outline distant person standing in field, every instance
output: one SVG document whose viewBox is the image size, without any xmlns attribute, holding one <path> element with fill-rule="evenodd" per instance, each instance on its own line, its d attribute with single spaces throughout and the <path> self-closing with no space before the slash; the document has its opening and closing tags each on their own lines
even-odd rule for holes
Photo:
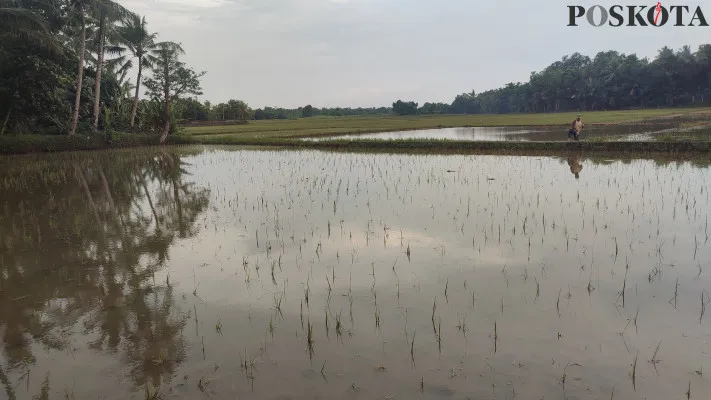
<svg viewBox="0 0 711 400">
<path fill-rule="evenodd" d="M 576 119 L 572 122 L 572 124 L 571 128 L 568 133 L 568 139 L 572 138 L 577 141 L 578 139 L 579 141 L 579 136 L 584 126 L 584 123 L 582 122 L 582 118 L 580 114 L 578 114 Z"/>
</svg>

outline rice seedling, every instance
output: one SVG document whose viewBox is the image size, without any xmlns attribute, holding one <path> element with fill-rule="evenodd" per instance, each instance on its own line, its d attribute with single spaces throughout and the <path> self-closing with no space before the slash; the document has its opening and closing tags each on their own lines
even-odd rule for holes
<svg viewBox="0 0 711 400">
<path fill-rule="evenodd" d="M 494 354 L 496 354 L 498 346 L 498 333 L 497 324 L 495 321 L 494 326 L 494 333 L 493 337 L 494 345 Z"/>
<path fill-rule="evenodd" d="M 300 320 L 302 331 L 304 328 L 303 309 L 303 300 L 300 304 Z"/>
<path fill-rule="evenodd" d="M 652 363 L 653 366 L 658 376 L 657 364 L 661 362 L 657 357 L 660 346 L 661 345 L 661 341 L 660 341 L 657 346 L 654 352 L 652 357 L 649 362 Z"/>
<path fill-rule="evenodd" d="M 444 293 L 445 299 L 448 304 L 448 288 L 449 280 L 447 279 L 445 286 Z"/>
<path fill-rule="evenodd" d="M 637 355 L 636 355 L 632 365 L 632 370 L 631 377 L 633 385 L 633 388 L 636 392 L 636 372 L 638 356 L 638 352 Z"/>
<path fill-rule="evenodd" d="M 278 296 L 275 293 L 273 297 L 274 299 L 274 306 L 275 314 L 278 314 L 281 318 L 285 317 L 283 316 L 282 307 L 282 302 L 284 298 L 284 293 L 283 293 Z"/>
<path fill-rule="evenodd" d="M 669 301 L 670 305 L 671 303 L 675 309 L 678 309 L 677 306 L 678 293 L 679 283 L 678 276 L 675 283 L 674 295 Z"/>
<path fill-rule="evenodd" d="M 411 361 L 414 368 L 415 363 L 414 348 L 415 339 L 416 335 L 416 332 L 413 332 L 410 349 Z"/>
<path fill-rule="evenodd" d="M 581 365 L 577 363 L 567 363 L 563 370 L 563 374 L 559 380 L 564 391 L 565 391 L 565 386 L 567 379 L 567 369 L 572 366 L 576 366 L 581 367 Z"/>
<path fill-rule="evenodd" d="M 466 319 L 466 314 L 462 317 L 458 317 L 458 321 L 457 328 L 459 332 L 462 332 L 466 341 L 466 333 L 468 329 L 467 330 Z"/>
<path fill-rule="evenodd" d="M 208 348 L 213 362 L 227 363 L 236 336 L 267 362 L 263 368 L 270 375 L 278 371 L 287 381 L 302 382 L 305 372 L 318 377 L 318 370 L 301 368 L 292 363 L 306 349 L 312 363 L 319 321 L 310 321 L 321 309 L 326 338 L 320 385 L 303 390 L 315 396 L 333 392 L 341 378 L 353 382 L 353 391 L 369 390 L 367 396 L 382 397 L 372 366 L 387 363 L 387 373 L 402 369 L 396 353 L 408 346 L 413 370 L 428 365 L 428 388 L 445 397 L 464 372 L 456 366 L 481 350 L 475 339 L 493 315 L 493 353 L 498 354 L 498 320 L 506 317 L 513 332 L 525 331 L 527 340 L 514 342 L 512 350 L 529 352 L 529 363 L 564 382 L 565 397 L 586 397 L 584 385 L 620 397 L 623 346 L 633 360 L 631 377 L 636 391 L 637 357 L 632 357 L 647 327 L 654 327 L 658 339 L 681 337 L 678 352 L 665 353 L 664 365 L 685 366 L 695 376 L 703 376 L 701 365 L 688 356 L 704 346 L 699 330 L 684 324 L 659 324 L 664 318 L 684 319 L 696 311 L 701 325 L 711 299 L 703 266 L 709 264 L 707 161 L 651 158 L 585 155 L 580 179 L 561 184 L 570 172 L 559 155 L 504 156 L 500 155 L 315 152 L 206 148 L 180 159 L 193 163 L 182 167 L 191 174 L 169 175 L 141 164 L 119 168 L 95 159 L 79 166 L 82 177 L 55 161 L 35 183 L 16 172 L 33 166 L 16 167 L 0 157 L 0 294 L 11 312 L 0 324 L 0 332 L 12 332 L 48 347 L 47 356 L 20 342 L 4 357 L 7 365 L 14 354 L 28 354 L 50 370 L 77 354 L 69 345 L 84 331 L 106 339 L 92 344 L 93 352 L 135 366 L 148 359 L 151 371 L 132 372 L 137 382 L 161 382 L 176 367 L 200 378 Z M 610 368 L 594 365 L 585 385 L 549 358 L 574 356 L 573 348 L 599 352 Z M 639 380 L 645 391 L 666 398 L 678 397 L 686 376 L 659 372 L 659 379 Z M 487 365 L 468 365 L 466 376 L 488 376 L 490 365 L 497 365 L 496 376 L 531 377 L 524 364 L 494 359 Z M 280 396 L 276 387 L 255 384 L 256 362 L 239 349 L 242 368 L 257 397 Z M 205 394 L 226 395 L 222 376 L 205 374 Z M 560 287 L 553 315 L 542 290 L 545 281 Z M 491 387 L 496 398 L 522 396 L 513 384 Z M 7 381 L 13 386 L 30 378 L 23 369 L 10 371 Z M 415 331 L 431 322 L 435 341 L 417 339 Z M 375 325 L 356 326 L 353 317 L 371 312 Z M 664 272 L 675 270 L 673 297 L 667 295 Z M 125 316 L 125 333 L 109 331 L 117 315 Z M 416 311 L 433 298 L 431 321 Z M 444 349 L 445 338 L 463 334 L 463 342 Z M 662 353 L 659 344 L 650 362 L 657 371 Z M 390 259 L 392 276 L 374 268 Z M 348 365 L 342 371 L 325 371 L 326 357 L 329 365 Z M 347 306 L 352 326 L 346 327 L 341 312 Z M 190 200 L 201 187 L 209 191 L 201 199 Z M 204 334 L 206 317 L 217 334 Z M 694 289 L 701 304 L 685 301 Z M 545 386 L 539 396 L 560 396 Z M 195 334 L 183 332 L 185 324 L 195 324 Z M 433 249 L 412 258 L 416 247 Z M 111 344 L 114 336 L 133 350 Z M 113 200 L 103 189 L 102 169 Z M 15 388 L 18 399 L 34 395 Z M 384 323 L 404 316 L 404 325 Z M 580 289 L 588 292 L 589 301 L 581 301 Z M 628 299 L 636 313 L 624 312 Z M 399 264 L 399 257 L 408 257 L 407 268 Z M 228 266 L 242 262 L 243 272 Z M 606 323 L 589 323 L 602 315 Z M 329 343 L 332 327 L 338 340 Z M 444 170 L 477 172 L 445 174 Z M 634 324 L 636 338 L 626 333 Z M 639 320 L 643 303 L 647 313 Z M 321 273 L 327 280 L 311 279 Z"/>
<path fill-rule="evenodd" d="M 313 358 L 314 350 L 313 328 L 313 326 L 310 321 L 309 319 L 307 322 L 308 331 L 307 329 L 307 348 L 310 360 L 311 359 Z"/>
<path fill-rule="evenodd" d="M 337 336 L 340 339 L 342 337 L 343 331 L 343 325 L 341 321 L 341 312 L 339 312 L 336 316 L 336 324 L 335 328 Z"/>
<path fill-rule="evenodd" d="M 437 340 L 439 353 L 441 354 L 442 348 L 442 334 L 441 323 L 441 319 L 442 318 L 438 319 L 438 326 L 436 336 L 437 334 Z"/>
</svg>

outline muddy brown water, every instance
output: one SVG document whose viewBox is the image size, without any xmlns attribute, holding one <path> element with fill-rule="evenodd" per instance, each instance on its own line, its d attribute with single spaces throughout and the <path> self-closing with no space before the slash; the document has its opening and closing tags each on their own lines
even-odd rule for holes
<svg viewBox="0 0 711 400">
<path fill-rule="evenodd" d="M 708 224 L 710 167 L 708 162 L 592 159 L 573 154 L 560 157 L 353 154 L 312 151 L 260 151 L 224 148 L 169 148 L 0 158 L 0 397 L 15 399 L 142 399 L 157 392 L 165 398 L 354 399 L 467 399 L 471 398 L 664 399 L 708 398 L 711 394 L 711 314 L 711 247 Z"/>
</svg>

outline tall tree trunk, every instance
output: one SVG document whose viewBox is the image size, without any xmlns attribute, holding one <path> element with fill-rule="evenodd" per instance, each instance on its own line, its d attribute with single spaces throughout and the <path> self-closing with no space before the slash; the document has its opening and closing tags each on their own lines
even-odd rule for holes
<svg viewBox="0 0 711 400">
<path fill-rule="evenodd" d="M 118 221 L 118 216 L 117 211 L 113 197 L 110 190 L 109 185 L 102 168 L 100 167 L 98 170 L 102 183 L 103 190 L 109 204 L 112 214 L 115 214 Z"/>
<path fill-rule="evenodd" d="M 83 76 L 86 39 L 86 25 L 85 16 L 83 8 L 80 8 L 81 20 L 81 27 L 82 25 L 81 33 L 79 55 L 78 71 L 76 81 L 76 91 L 73 117 L 68 135 L 73 136 L 76 132 L 78 122 L 81 97 L 81 92 Z"/>
<path fill-rule="evenodd" d="M 180 164 L 176 167 L 178 168 L 177 172 L 173 170 L 171 174 L 172 176 L 173 190 L 174 200 L 176 204 L 176 209 L 178 218 L 179 236 L 181 238 L 186 238 L 186 227 L 183 218 L 183 211 L 182 204 L 180 200 L 179 186 L 179 181 L 176 179 L 174 174 L 180 174 Z"/>
<path fill-rule="evenodd" d="M 160 224 L 160 220 L 156 212 L 150 193 L 143 177 L 139 178 L 139 179 L 143 187 L 146 194 L 146 197 L 148 202 L 155 221 L 156 227 L 156 231 L 160 231 L 161 229 Z"/>
<path fill-rule="evenodd" d="M 102 183 L 103 190 L 109 204 L 116 228 L 120 233 L 124 240 L 124 249 L 127 249 L 131 247 L 130 244 L 126 247 L 126 243 L 130 241 L 126 237 L 126 232 L 120 216 L 118 213 L 109 185 L 102 168 L 100 167 L 98 170 Z"/>
<path fill-rule="evenodd" d="M 132 108 L 130 124 L 130 129 L 132 132 L 134 131 L 135 119 L 137 112 L 138 103 L 139 99 L 139 93 L 141 82 L 143 65 L 142 64 L 142 55 L 138 55 L 138 72 L 136 84 L 135 94 Z"/>
<path fill-rule="evenodd" d="M 96 80 L 94 94 L 93 126 L 94 133 L 98 131 L 98 125 L 100 113 L 100 97 L 101 81 L 104 64 L 105 31 L 106 18 L 105 14 L 102 13 L 100 21 L 99 30 L 98 34 L 99 34 L 98 58 L 96 74 Z"/>
<path fill-rule="evenodd" d="M 12 106 L 9 107 L 11 108 L 9 108 L 3 123 L 2 128 L 0 131 L 0 135 L 4 135 L 6 129 L 8 124 L 12 109 Z"/>
<path fill-rule="evenodd" d="M 170 84 L 169 63 L 166 61 L 164 69 L 164 99 L 165 97 L 164 113 L 165 123 L 164 128 L 160 138 L 160 144 L 164 144 L 166 140 L 169 133 L 170 127 L 170 115 L 171 111 L 170 104 Z"/>
<path fill-rule="evenodd" d="M 103 237 L 104 232 L 100 217 L 99 218 L 98 208 L 95 203 L 89 187 L 83 172 L 78 166 L 75 166 L 75 172 L 76 176 L 79 181 L 81 187 L 87 197 L 87 201 L 94 214 L 96 220 L 97 228 L 101 233 Z"/>
</svg>

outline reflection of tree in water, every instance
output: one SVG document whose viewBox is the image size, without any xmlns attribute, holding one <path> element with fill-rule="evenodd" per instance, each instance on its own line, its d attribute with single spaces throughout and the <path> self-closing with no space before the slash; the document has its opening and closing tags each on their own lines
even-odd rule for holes
<svg viewBox="0 0 711 400">
<path fill-rule="evenodd" d="M 0 368 L 0 381 L 11 399 L 14 384 L 7 379 L 8 371 L 21 370 L 35 362 L 33 351 L 40 345 L 47 349 L 73 351 L 71 333 L 84 334 L 93 339 L 89 346 L 96 351 L 119 353 L 129 366 L 135 384 L 141 386 L 150 381 L 155 387 L 160 384 L 162 376 L 168 376 L 184 358 L 184 347 L 180 333 L 186 321 L 174 307 L 174 298 L 169 282 L 154 282 L 155 273 L 164 266 L 176 238 L 187 238 L 196 234 L 195 220 L 208 206 L 208 192 L 182 180 L 187 174 L 179 155 L 170 153 L 122 152 L 7 159 L 0 163 L 0 268 L 0 337 L 4 361 Z"/>
</svg>

